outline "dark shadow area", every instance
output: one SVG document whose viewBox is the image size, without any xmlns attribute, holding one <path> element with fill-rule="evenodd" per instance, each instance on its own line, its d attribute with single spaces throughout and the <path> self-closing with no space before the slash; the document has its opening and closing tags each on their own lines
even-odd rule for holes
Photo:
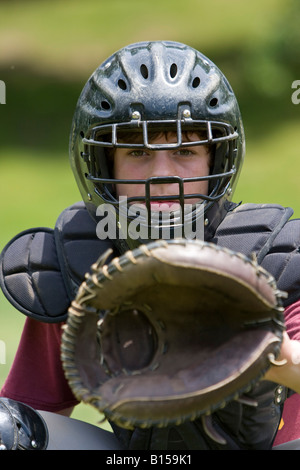
<svg viewBox="0 0 300 470">
<path fill-rule="evenodd" d="M 67 149 L 72 118 L 78 97 L 85 82 L 78 83 L 69 82 L 55 76 L 40 75 L 35 71 L 25 68 L 16 67 L 12 70 L 0 70 L 0 77 L 6 84 L 6 105 L 1 107 L 0 147 L 20 147 L 24 149 L 41 149 L 55 152 Z"/>
</svg>

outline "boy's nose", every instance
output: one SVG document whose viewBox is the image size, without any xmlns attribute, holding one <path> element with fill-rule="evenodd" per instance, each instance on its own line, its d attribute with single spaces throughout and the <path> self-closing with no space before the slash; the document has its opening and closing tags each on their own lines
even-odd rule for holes
<svg viewBox="0 0 300 470">
<path fill-rule="evenodd" d="M 160 150 L 162 151 L 156 151 L 152 163 L 148 177 L 164 177 L 177 176 L 174 166 L 170 157 L 167 151 Z M 169 181 L 165 181 L 159 182 L 158 180 L 155 184 L 151 185 L 152 188 L 151 193 L 154 195 L 176 195 L 179 191 L 178 184 Z"/>
<path fill-rule="evenodd" d="M 160 151 L 156 151 L 154 156 L 152 160 L 151 171 L 151 175 L 148 176 L 173 176 L 176 174 L 174 173 L 175 169 L 172 160 L 169 155 L 168 151 L 162 150 Z"/>
</svg>

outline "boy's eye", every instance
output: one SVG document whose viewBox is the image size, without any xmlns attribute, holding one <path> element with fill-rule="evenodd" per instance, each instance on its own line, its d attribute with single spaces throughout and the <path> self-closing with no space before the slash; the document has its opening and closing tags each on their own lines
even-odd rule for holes
<svg viewBox="0 0 300 470">
<path fill-rule="evenodd" d="M 152 153 L 153 152 L 142 149 L 132 149 L 128 151 L 128 155 L 138 158 L 139 157 L 145 157 L 152 154 Z M 191 149 L 187 148 L 182 148 L 172 151 L 170 151 L 170 157 L 173 152 L 174 157 L 175 156 L 182 156 L 182 157 L 194 155 L 195 152 Z"/>
<path fill-rule="evenodd" d="M 193 154 L 193 152 L 189 149 L 179 149 L 177 152 L 178 155 L 185 156 L 189 156 Z"/>
<path fill-rule="evenodd" d="M 139 157 L 147 155 L 147 153 L 143 150 L 132 150 L 128 153 L 132 156 L 135 157 Z"/>
</svg>

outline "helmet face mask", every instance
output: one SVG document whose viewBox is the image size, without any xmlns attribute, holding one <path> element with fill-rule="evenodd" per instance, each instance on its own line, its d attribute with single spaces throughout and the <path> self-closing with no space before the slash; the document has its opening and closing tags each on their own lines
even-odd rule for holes
<svg viewBox="0 0 300 470">
<path fill-rule="evenodd" d="M 190 47 L 172 42 L 136 43 L 116 53 L 97 69 L 88 81 L 80 96 L 74 116 L 70 140 L 70 158 L 73 171 L 83 199 L 91 215 L 96 220 L 97 207 L 102 204 L 111 204 L 115 209 L 116 224 L 120 225 L 120 212 L 123 208 L 116 196 L 116 188 L 118 184 L 138 185 L 143 184 L 145 188 L 144 195 L 127 199 L 127 223 L 131 222 L 135 216 L 128 214 L 128 209 L 132 203 L 145 205 L 146 215 L 140 218 L 146 226 L 165 223 L 156 213 L 152 218 L 150 203 L 164 198 L 151 195 L 155 184 L 178 184 L 178 193 L 166 199 L 179 201 L 181 212 L 179 225 L 184 226 L 184 205 L 196 197 L 201 201 L 201 211 L 194 207 L 189 216 L 194 223 L 200 212 L 202 218 L 215 203 L 221 204 L 230 198 L 237 180 L 242 164 L 244 153 L 244 138 L 242 122 L 236 98 L 225 77 L 209 59 Z M 154 151 L 190 148 L 196 145 L 203 145 L 210 149 L 211 157 L 211 169 L 208 175 L 193 175 L 189 178 L 182 178 L 177 175 L 154 177 L 138 180 L 132 179 L 120 180 L 113 177 L 113 151 L 119 148 Z M 184 184 L 193 181 L 208 181 L 209 190 L 207 194 L 184 194 Z M 162 144 L 157 142 L 154 137 L 163 133 L 175 136 L 172 140 Z M 199 140 L 187 138 L 190 132 L 198 134 Z M 127 247 L 132 248 L 131 237 L 127 236 Z M 178 221 L 178 214 L 173 214 L 172 219 Z"/>
<path fill-rule="evenodd" d="M 96 192 L 103 191 L 103 198 L 108 192 L 107 185 L 124 184 L 124 180 L 114 179 L 113 170 L 113 155 L 109 156 L 106 149 L 126 148 L 140 150 L 172 150 L 188 148 L 201 145 L 209 147 L 211 153 L 215 154 L 215 150 L 225 144 L 226 149 L 222 149 L 230 171 L 219 174 L 214 173 L 204 176 L 196 176 L 189 178 L 178 178 L 183 182 L 190 180 L 206 180 L 213 181 L 230 178 L 235 174 L 234 160 L 235 156 L 235 142 L 238 136 L 234 129 L 225 123 L 193 120 L 190 126 L 185 120 L 169 121 L 158 120 L 160 121 L 132 121 L 132 123 L 118 123 L 93 127 L 90 137 L 82 139 L 85 146 L 85 155 L 88 155 L 86 178 L 94 183 Z M 176 136 L 175 142 L 155 143 L 155 136 L 170 133 Z M 148 188 L 150 183 L 154 184 L 154 178 L 149 178 L 145 180 L 126 180 L 127 184 L 143 184 Z M 211 195 L 200 194 L 198 197 L 208 201 L 217 201 L 223 194 Z M 192 132 L 199 135 L 199 140 L 190 140 L 187 135 Z M 170 183 L 174 177 L 162 177 L 163 181 L 169 178 Z M 185 198 L 189 199 L 192 195 L 185 194 Z M 106 175 L 103 170 L 104 166 L 108 170 Z M 107 165 L 102 165 L 105 158 Z M 158 177 L 155 177 L 155 181 L 160 182 Z M 211 160 L 215 160 L 214 155 Z"/>
</svg>

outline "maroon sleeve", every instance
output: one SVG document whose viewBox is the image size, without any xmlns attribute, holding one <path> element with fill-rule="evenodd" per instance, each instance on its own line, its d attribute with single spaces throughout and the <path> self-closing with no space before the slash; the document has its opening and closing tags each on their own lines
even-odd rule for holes
<svg viewBox="0 0 300 470">
<path fill-rule="evenodd" d="M 287 332 L 290 338 L 294 340 L 300 340 L 300 301 L 299 301 L 286 308 L 285 313 L 285 320 L 286 324 Z"/>
<path fill-rule="evenodd" d="M 74 406 L 78 403 L 73 394 L 64 376 L 60 358 L 60 347 L 62 328 L 63 323 L 52 324 L 48 324 L 27 318 L 25 323 L 20 342 L 12 367 L 0 393 L 0 395 L 23 402 L 36 409 L 47 411 L 56 412 Z"/>
<path fill-rule="evenodd" d="M 274 444 L 275 446 L 284 443 L 300 438 L 300 394 L 295 393 L 286 400 L 284 406 L 282 420 Z M 285 313 L 286 329 L 290 338 L 294 340 L 300 340 L 300 300 L 294 304 L 286 308 Z"/>
</svg>

